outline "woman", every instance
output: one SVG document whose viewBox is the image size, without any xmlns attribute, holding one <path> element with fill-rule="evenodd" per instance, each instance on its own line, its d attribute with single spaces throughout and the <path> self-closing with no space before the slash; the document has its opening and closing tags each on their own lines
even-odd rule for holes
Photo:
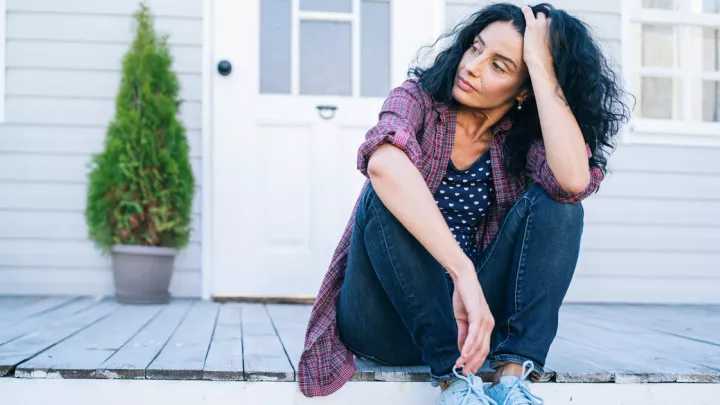
<svg viewBox="0 0 720 405">
<path fill-rule="evenodd" d="M 378 123 L 369 132 L 359 152 L 358 167 L 368 179 L 322 285 L 311 318 L 298 373 L 301 390 L 306 396 L 327 395 L 339 389 L 355 372 L 352 354 L 390 365 L 429 365 L 432 384 L 440 387 L 442 404 L 526 404 L 543 402 L 530 392 L 529 382 L 542 377 L 545 359 L 557 330 L 559 309 L 569 286 L 577 261 L 583 225 L 582 200 L 597 190 L 606 170 L 605 150 L 628 115 L 616 77 L 583 23 L 548 4 L 522 8 L 508 4 L 495 4 L 478 11 L 454 32 L 454 42 L 436 57 L 431 67 L 410 69 L 413 77 L 391 92 L 383 106 Z M 485 386 L 475 374 L 487 357 L 495 371 L 493 383 Z"/>
</svg>

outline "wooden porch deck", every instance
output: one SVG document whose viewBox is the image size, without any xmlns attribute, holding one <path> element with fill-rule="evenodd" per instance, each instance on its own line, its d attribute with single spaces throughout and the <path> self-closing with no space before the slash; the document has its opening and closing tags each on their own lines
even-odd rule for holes
<svg viewBox="0 0 720 405">
<path fill-rule="evenodd" d="M 0 379 L 90 379 L 294 381 L 310 306 L 221 303 L 176 298 L 167 305 L 131 306 L 117 304 L 114 300 L 85 297 L 14 297 L 2 296 L 0 304 Z M 562 309 L 560 331 L 549 356 L 544 381 L 562 383 L 720 383 L 720 306 L 678 306 L 567 304 Z M 357 360 L 358 369 L 354 381 L 429 381 L 426 367 L 385 367 Z"/>
</svg>

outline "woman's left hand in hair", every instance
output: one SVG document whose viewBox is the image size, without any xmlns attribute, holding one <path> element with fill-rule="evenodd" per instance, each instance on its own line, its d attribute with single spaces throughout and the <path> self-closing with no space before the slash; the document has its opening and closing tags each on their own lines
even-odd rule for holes
<svg viewBox="0 0 720 405">
<path fill-rule="evenodd" d="M 544 13 L 540 12 L 535 16 L 531 8 L 526 6 L 521 9 L 525 15 L 526 25 L 526 30 L 524 36 L 524 60 L 529 69 L 542 68 L 552 71 L 552 57 L 549 38 L 549 20 Z"/>
</svg>

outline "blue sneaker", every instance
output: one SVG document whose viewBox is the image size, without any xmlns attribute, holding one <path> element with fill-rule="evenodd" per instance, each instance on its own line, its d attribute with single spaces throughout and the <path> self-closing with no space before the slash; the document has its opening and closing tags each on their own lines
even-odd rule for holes
<svg viewBox="0 0 720 405">
<path fill-rule="evenodd" d="M 543 405 L 545 401 L 530 392 L 530 384 L 527 378 L 534 369 L 532 361 L 526 361 L 523 365 L 523 372 L 520 377 L 512 376 L 502 376 L 499 384 L 494 386 L 485 388 L 485 394 L 493 400 L 499 405 Z"/>
<path fill-rule="evenodd" d="M 441 392 L 441 405 L 498 405 L 495 401 L 486 396 L 483 390 L 483 383 L 481 378 L 474 376 L 471 372 L 468 376 L 464 376 L 453 369 L 453 373 L 457 378 L 453 380 L 446 389 Z"/>
</svg>

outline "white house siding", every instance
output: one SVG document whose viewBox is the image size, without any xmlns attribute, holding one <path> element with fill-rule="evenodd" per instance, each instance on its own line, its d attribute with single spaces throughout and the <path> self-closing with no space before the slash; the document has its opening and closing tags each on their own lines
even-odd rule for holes
<svg viewBox="0 0 720 405">
<path fill-rule="evenodd" d="M 601 186 L 601 191 L 585 201 L 586 223 L 581 255 L 575 278 L 567 299 L 573 301 L 720 302 L 720 191 L 720 149 L 682 146 L 641 145 L 618 142 L 618 147 L 610 160 L 610 173 Z M 564 0 L 550 2 L 581 18 L 593 27 L 617 66 L 621 66 L 621 0 Z M 487 2 L 482 1 L 448 0 L 446 10 L 448 25 Z"/>
<path fill-rule="evenodd" d="M 138 0 L 7 0 L 6 89 L 5 122 L 0 125 L 0 294 L 102 294 L 112 292 L 112 278 L 108 259 L 101 256 L 89 241 L 83 214 L 90 154 L 101 150 L 106 126 L 114 113 L 114 98 L 121 75 L 121 58 L 130 45 L 132 38 L 132 13 L 137 10 Z M 201 185 L 201 120 L 202 0 L 153 0 L 148 2 L 157 17 L 156 26 L 159 31 L 168 33 L 185 104 L 182 111 L 182 118 L 187 127 L 197 184 Z M 178 259 L 171 289 L 173 295 L 200 295 L 200 192 L 199 188 L 194 205 L 192 242 Z"/>
</svg>

